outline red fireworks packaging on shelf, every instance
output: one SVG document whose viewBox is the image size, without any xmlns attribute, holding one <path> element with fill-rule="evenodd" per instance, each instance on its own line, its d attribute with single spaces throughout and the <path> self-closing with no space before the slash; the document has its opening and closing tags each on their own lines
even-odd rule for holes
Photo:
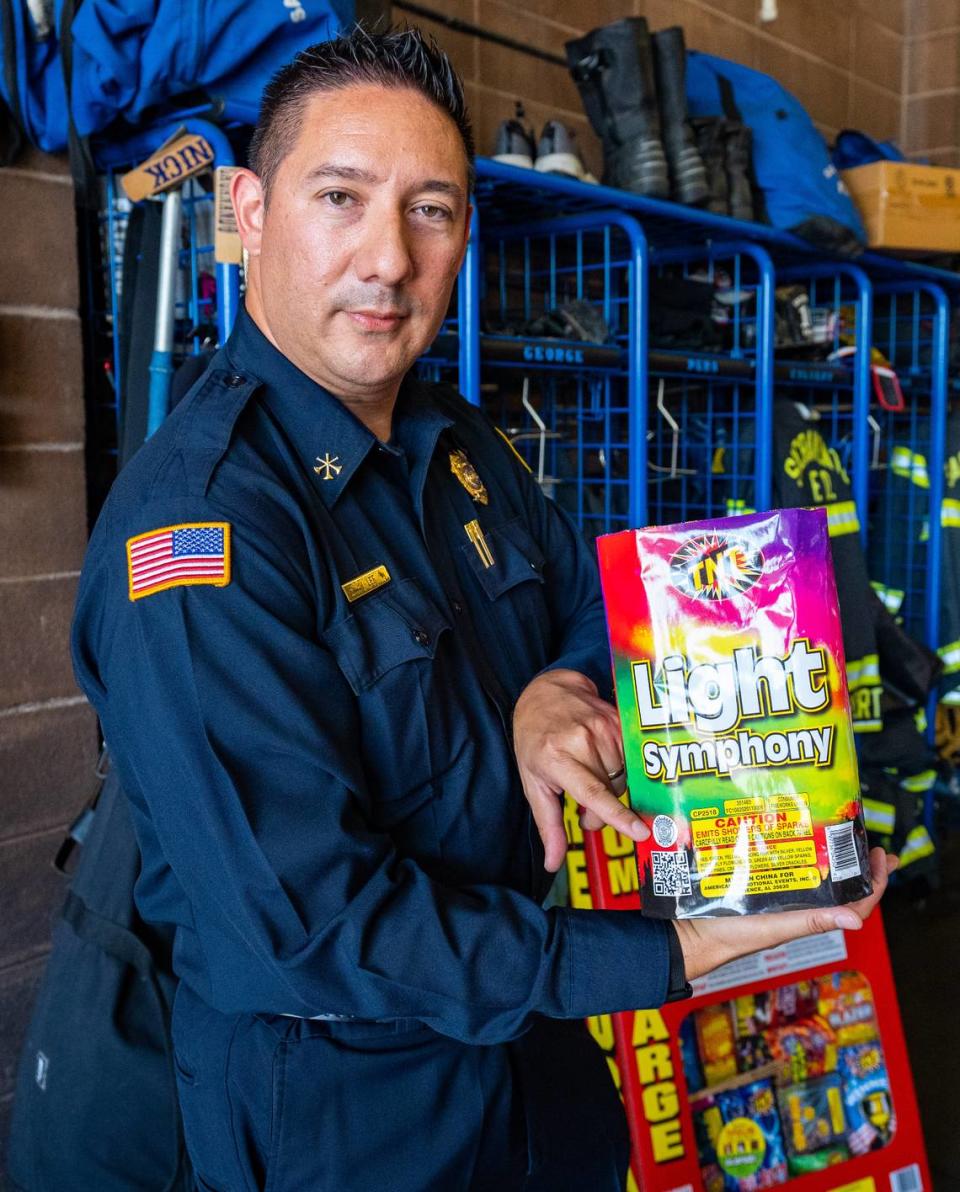
<svg viewBox="0 0 960 1192">
<path fill-rule="evenodd" d="M 824 510 L 789 510 L 624 532 L 600 537 L 598 547 L 631 805 L 651 825 L 651 839 L 637 846 L 642 906 L 647 915 L 675 918 L 750 913 L 846 903 L 870 894 L 869 865 L 846 683 L 839 614 Z"/>
</svg>

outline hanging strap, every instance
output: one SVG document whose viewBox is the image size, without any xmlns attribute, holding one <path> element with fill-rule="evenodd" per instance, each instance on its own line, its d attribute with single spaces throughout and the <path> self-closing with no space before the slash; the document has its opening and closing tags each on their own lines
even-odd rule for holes
<svg viewBox="0 0 960 1192">
<path fill-rule="evenodd" d="M 742 115 L 734 97 L 733 87 L 729 79 L 722 75 L 716 75 L 721 104 L 726 118 L 740 123 L 744 123 Z"/>
<path fill-rule="evenodd" d="M 3 38 L 3 71 L 8 100 L 0 99 L 0 166 L 5 167 L 12 165 L 22 151 L 24 144 L 23 120 L 19 94 L 17 73 L 16 30 L 13 8 L 13 0 L 0 0 L 0 34 Z"/>
<path fill-rule="evenodd" d="M 59 42 L 64 80 L 68 127 L 68 149 L 71 171 L 74 181 L 77 207 L 90 211 L 97 211 L 98 203 L 96 173 L 88 137 L 80 137 L 76 129 L 73 117 L 72 92 L 73 62 L 72 23 L 82 0 L 64 0 L 59 31 Z"/>
</svg>

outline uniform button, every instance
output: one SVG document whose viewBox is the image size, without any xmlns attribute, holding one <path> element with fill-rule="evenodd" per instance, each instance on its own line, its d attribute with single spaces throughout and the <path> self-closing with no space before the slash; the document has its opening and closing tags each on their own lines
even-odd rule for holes
<svg viewBox="0 0 960 1192">
<path fill-rule="evenodd" d="M 458 601 L 452 601 L 452 607 L 455 613 L 458 615 L 462 614 L 463 610 L 463 605 Z"/>
<path fill-rule="evenodd" d="M 225 384 L 230 388 L 237 388 L 243 385 L 246 379 L 241 375 L 237 374 L 233 374 L 226 377 Z"/>
<path fill-rule="evenodd" d="M 417 644 L 421 646 L 427 646 L 431 640 L 428 633 L 419 627 L 413 633 L 413 637 Z"/>
</svg>

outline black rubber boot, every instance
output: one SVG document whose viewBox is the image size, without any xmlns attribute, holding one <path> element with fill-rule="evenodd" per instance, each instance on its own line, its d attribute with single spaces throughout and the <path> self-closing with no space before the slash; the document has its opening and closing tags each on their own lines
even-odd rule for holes
<svg viewBox="0 0 960 1192">
<path fill-rule="evenodd" d="M 644 18 L 626 17 L 566 44 L 567 58 L 572 75 L 579 89 L 586 114 L 604 146 L 604 184 L 652 197 L 667 198 L 670 193 L 668 170 L 660 137 L 660 128 L 651 40 Z"/>
<path fill-rule="evenodd" d="M 704 164 L 709 193 L 706 209 L 713 213 L 725 215 L 729 214 L 729 193 L 726 162 L 726 122 L 723 117 L 708 116 L 693 118 L 692 125 L 697 143 L 699 153 Z"/>
<path fill-rule="evenodd" d="M 754 201 L 751 183 L 752 165 L 752 133 L 748 126 L 728 120 L 726 138 L 726 167 L 729 196 L 729 214 L 737 219 L 751 221 L 755 219 Z"/>
<path fill-rule="evenodd" d="M 652 42 L 660 116 L 661 137 L 669 167 L 674 198 L 683 204 L 696 205 L 705 203 L 710 196 L 705 167 L 698 150 L 687 112 L 685 84 L 686 52 L 682 27 L 674 26 L 653 34 Z"/>
</svg>

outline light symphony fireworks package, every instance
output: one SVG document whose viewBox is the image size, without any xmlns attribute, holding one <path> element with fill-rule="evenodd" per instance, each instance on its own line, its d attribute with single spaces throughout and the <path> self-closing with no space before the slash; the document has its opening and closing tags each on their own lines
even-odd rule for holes
<svg viewBox="0 0 960 1192">
<path fill-rule="evenodd" d="M 826 516 L 822 510 L 789 510 L 612 534 L 597 540 L 632 807 L 651 823 L 652 837 L 637 847 L 643 910 L 653 916 L 681 918 L 841 904 L 870 893 L 869 870 Z"/>
</svg>

